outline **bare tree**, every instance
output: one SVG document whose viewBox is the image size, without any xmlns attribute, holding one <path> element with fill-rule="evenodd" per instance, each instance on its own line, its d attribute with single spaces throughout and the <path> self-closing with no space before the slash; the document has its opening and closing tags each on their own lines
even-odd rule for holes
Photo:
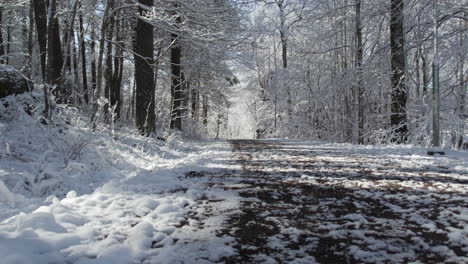
<svg viewBox="0 0 468 264">
<path fill-rule="evenodd" d="M 37 33 L 37 38 L 39 43 L 39 47 L 41 66 L 42 76 L 44 82 L 46 79 L 46 67 L 47 45 L 47 18 L 46 5 L 45 0 L 32 0 L 34 7 L 35 21 Z"/>
<path fill-rule="evenodd" d="M 172 45 L 171 52 L 171 85 L 172 105 L 171 122 L 170 127 L 174 129 L 182 130 L 182 119 L 183 97 L 183 88 L 181 67 L 181 63 L 182 51 L 180 43 L 180 35 L 176 32 L 171 34 Z M 175 16 L 177 16 L 175 20 L 176 28 L 179 28 L 181 23 L 181 18 L 180 14 L 174 13 Z M 179 6 L 177 3 L 174 8 L 177 10 Z"/>
<path fill-rule="evenodd" d="M 4 59 L 5 53 L 3 37 L 3 7 L 0 7 L 0 64 L 3 64 L 5 60 Z"/>
<path fill-rule="evenodd" d="M 135 52 L 134 58 L 135 62 L 136 97 L 136 126 L 142 134 L 148 135 L 155 132 L 155 107 L 154 100 L 155 94 L 153 64 L 153 26 L 145 20 L 145 9 L 153 7 L 153 0 L 138 0 L 139 5 L 138 10 L 139 15 L 137 22 L 134 48 Z"/>
<path fill-rule="evenodd" d="M 82 82 L 84 93 L 84 99 L 87 105 L 89 102 L 89 92 L 87 76 L 86 61 L 86 52 L 85 37 L 85 33 L 83 19 L 83 12 L 82 1 L 80 0 L 79 5 L 80 5 L 79 24 L 79 28 L 80 32 L 79 36 L 80 46 L 81 60 Z"/>
<path fill-rule="evenodd" d="M 59 23 L 56 10 L 57 6 L 56 0 L 50 0 L 49 5 L 47 36 L 47 79 L 46 79 L 49 84 L 58 85 L 60 80 L 63 63 L 62 47 L 61 46 L 60 33 Z M 64 92 L 60 90 L 59 97 L 60 100 L 64 100 Z"/>
<path fill-rule="evenodd" d="M 355 6 L 356 20 L 355 24 L 356 28 L 356 45 L 355 49 L 356 53 L 355 65 L 356 71 L 356 76 L 358 115 L 358 143 L 363 145 L 364 141 L 364 101 L 364 94 L 363 71 L 362 67 L 363 61 L 363 53 L 362 32 L 361 9 L 361 0 L 355 0 Z"/>
<path fill-rule="evenodd" d="M 404 16 L 403 18 L 404 9 L 403 0 L 391 0 L 391 9 L 390 34 L 391 56 L 391 80 L 392 84 L 391 103 L 391 125 L 394 132 L 393 142 L 402 143 L 406 142 L 408 129 L 407 122 L 406 104 L 407 102 L 406 81 L 405 72 L 405 45 L 403 23 Z"/>
</svg>

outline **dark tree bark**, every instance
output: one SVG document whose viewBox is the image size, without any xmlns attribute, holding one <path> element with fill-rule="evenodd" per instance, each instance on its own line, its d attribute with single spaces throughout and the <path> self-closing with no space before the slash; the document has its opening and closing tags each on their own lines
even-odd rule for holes
<svg viewBox="0 0 468 264">
<path fill-rule="evenodd" d="M 356 74 L 357 97 L 358 107 L 358 144 L 364 144 L 364 95 L 362 63 L 363 63 L 363 55 L 362 32 L 361 9 L 361 0 L 355 0 L 356 24 L 356 58 L 355 62 Z"/>
<path fill-rule="evenodd" d="M 47 51 L 47 77 L 46 81 L 50 84 L 59 84 L 61 75 L 61 71 L 63 64 L 63 57 L 61 47 L 59 23 L 58 19 L 56 16 L 56 0 L 50 0 L 49 5 L 49 12 L 50 10 L 48 25 L 47 44 L 48 42 Z M 63 100 L 64 92 L 60 90 L 59 95 L 59 100 Z"/>
<path fill-rule="evenodd" d="M 79 77 L 78 70 L 78 55 L 77 46 L 73 44 L 76 43 L 77 43 L 77 38 L 79 42 L 79 39 L 78 32 L 73 32 L 75 33 L 72 35 L 72 56 L 71 56 L 73 68 L 74 75 L 74 79 L 78 82 Z M 76 33 L 76 36 L 75 34 Z"/>
<path fill-rule="evenodd" d="M 465 125 L 467 117 L 466 112 L 466 98 L 467 94 L 466 81 L 464 69 L 467 56 L 466 53 L 466 33 L 468 29 L 468 20 L 459 22 L 462 29 L 459 34 L 459 41 L 458 64 L 458 73 L 457 102 L 457 106 L 456 110 L 458 113 L 459 121 L 459 125 L 457 135 L 454 139 L 454 146 L 459 149 L 463 148 L 464 143 Z M 464 18 L 468 18 L 468 14 L 464 13 Z"/>
<path fill-rule="evenodd" d="M 8 64 L 9 64 L 9 60 L 11 51 L 11 46 L 12 38 L 11 34 L 12 30 L 11 21 L 10 21 L 13 14 L 12 15 L 12 10 L 9 10 L 8 15 L 8 21 L 6 29 L 7 37 L 6 50 L 6 54 L 5 63 Z"/>
<path fill-rule="evenodd" d="M 33 50 L 34 46 L 33 41 L 34 21 L 34 15 L 33 0 L 30 0 L 29 14 L 28 37 L 27 50 L 28 54 L 28 58 L 27 62 L 28 66 L 27 65 L 28 71 L 28 77 L 31 78 L 33 69 L 32 68 Z"/>
<path fill-rule="evenodd" d="M 285 16 L 284 12 L 283 1 L 278 2 L 278 4 L 280 12 L 280 30 L 279 28 L 281 42 L 282 48 L 282 66 L 284 69 L 288 68 L 288 54 L 287 56 L 288 50 L 288 39 L 286 33 L 286 25 Z"/>
<path fill-rule="evenodd" d="M 421 62 L 422 80 L 423 86 L 422 88 L 423 92 L 422 94 L 423 102 L 426 102 L 427 100 L 428 88 L 429 83 L 429 79 L 427 71 L 427 62 L 425 55 L 421 53 L 420 56 Z"/>
<path fill-rule="evenodd" d="M 198 84 L 196 87 L 192 87 L 191 92 L 191 115 L 194 120 L 198 121 L 199 102 L 199 94 L 200 84 L 200 80 L 198 80 Z"/>
<path fill-rule="evenodd" d="M 105 84 L 104 95 L 107 101 L 108 102 L 104 105 L 104 109 L 105 118 L 106 122 L 110 122 L 112 117 L 110 116 L 111 114 L 110 107 L 114 106 L 111 104 L 109 104 L 111 100 L 111 92 L 113 84 L 113 49 L 112 44 L 114 32 L 115 19 L 113 15 L 109 19 L 109 21 L 106 40 L 107 39 L 106 51 L 107 51 L 105 63 Z M 112 10 L 113 6 L 109 9 Z"/>
<path fill-rule="evenodd" d="M 96 33 L 94 27 L 92 27 L 91 36 L 90 50 L 91 58 L 91 85 L 92 91 L 88 94 L 91 94 L 95 92 L 97 79 L 97 75 L 96 70 L 97 70 L 96 63 L 96 56 L 95 52 L 96 44 Z"/>
<path fill-rule="evenodd" d="M 181 64 L 182 51 L 179 40 L 180 36 L 176 33 L 172 33 L 171 38 L 173 45 L 171 49 L 171 84 L 172 106 L 171 121 L 170 128 L 175 129 L 182 130 L 183 92 L 183 90 Z M 182 17 L 178 16 L 175 22 L 177 28 L 181 23 L 181 18 Z M 176 8 L 178 7 L 176 4 Z"/>
<path fill-rule="evenodd" d="M 47 21 L 47 8 L 45 0 L 32 0 L 33 8 L 34 9 L 36 29 L 40 55 L 42 81 L 46 83 L 47 67 L 46 69 L 47 47 L 48 28 Z M 49 88 L 46 84 L 44 87 L 44 98 L 45 108 L 43 114 L 45 119 L 48 119 L 50 116 L 49 92 Z"/>
<path fill-rule="evenodd" d="M 391 126 L 394 134 L 392 141 L 396 143 L 405 143 L 407 140 L 407 134 L 408 130 L 407 123 L 406 105 L 407 99 L 405 71 L 405 48 L 403 22 L 403 13 L 404 9 L 403 0 L 391 0 L 391 13 L 390 30 L 391 52 L 391 80 L 392 84 L 391 103 Z"/>
<path fill-rule="evenodd" d="M 206 127 L 208 124 L 208 107 L 209 109 L 208 101 L 208 97 L 205 95 L 203 95 L 202 100 L 202 115 L 203 123 Z"/>
<path fill-rule="evenodd" d="M 3 37 L 3 8 L 0 7 L 0 64 L 3 64 L 5 61 L 3 56 L 5 56 L 4 44 Z"/>
<path fill-rule="evenodd" d="M 135 41 L 135 57 L 134 55 L 135 65 L 136 93 L 136 125 L 139 131 L 143 134 L 148 135 L 155 132 L 155 106 L 154 101 L 155 95 L 153 63 L 153 26 L 140 17 L 144 15 L 144 9 L 139 6 L 138 11 L 140 16 L 137 21 Z M 153 0 L 139 0 L 138 2 L 142 5 L 152 7 L 153 5 Z"/>
<path fill-rule="evenodd" d="M 116 34 L 116 43 L 119 44 L 115 46 L 114 57 L 114 70 L 112 79 L 113 84 L 111 88 L 110 98 L 110 102 L 112 106 L 115 110 L 114 111 L 114 121 L 120 120 L 121 115 L 121 87 L 123 71 L 123 53 L 124 43 L 121 32 L 122 28 L 122 21 L 117 19 L 115 32 Z"/>
<path fill-rule="evenodd" d="M 415 64 L 415 94 L 417 102 L 419 99 L 420 101 L 420 88 L 421 84 L 420 69 L 420 47 L 416 49 L 416 50 L 414 58 Z"/>
<path fill-rule="evenodd" d="M 71 35 L 69 31 L 70 25 L 68 18 L 64 18 L 66 19 L 63 19 L 63 28 L 64 26 L 63 33 L 63 53 L 64 61 L 65 71 L 71 72 L 71 54 L 70 45 L 67 45 L 70 43 L 70 39 Z"/>
<path fill-rule="evenodd" d="M 39 43 L 39 48 L 41 63 L 41 68 L 43 81 L 47 80 L 46 79 L 46 67 L 47 45 L 47 16 L 45 0 L 32 0 L 35 16 L 35 21 L 38 41 Z"/>
<path fill-rule="evenodd" d="M 84 31 L 83 18 L 83 12 L 81 2 L 83 1 L 80 1 L 80 13 L 79 17 L 80 35 L 80 45 L 81 59 L 81 63 L 82 69 L 81 67 L 82 75 L 82 79 L 84 95 L 84 99 L 87 105 L 89 103 L 89 99 L 88 82 L 87 78 L 86 61 L 86 51 Z"/>
<path fill-rule="evenodd" d="M 279 29 L 282 51 L 282 67 L 285 71 L 288 67 L 288 41 L 286 21 L 285 5 L 285 1 L 283 0 L 276 1 L 279 11 L 280 25 Z M 287 110 L 288 118 L 291 118 L 292 112 L 292 104 L 291 91 L 291 87 L 288 85 L 289 86 L 285 87 L 287 95 Z"/>
</svg>

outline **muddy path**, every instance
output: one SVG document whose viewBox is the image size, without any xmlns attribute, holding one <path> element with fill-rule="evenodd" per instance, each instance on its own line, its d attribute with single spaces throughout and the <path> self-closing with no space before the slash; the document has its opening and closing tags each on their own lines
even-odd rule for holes
<svg viewBox="0 0 468 264">
<path fill-rule="evenodd" d="M 468 239 L 464 230 L 467 226 L 468 190 L 466 178 L 452 177 L 453 172 L 440 168 L 423 169 L 403 167 L 394 160 L 364 153 L 358 154 L 320 146 L 305 147 L 298 144 L 273 141 L 237 140 L 230 142 L 234 149 L 232 164 L 241 164 L 242 169 L 214 173 L 192 172 L 195 176 L 212 178 L 209 188 L 223 188 L 227 191 L 236 191 L 241 198 L 238 211 L 229 213 L 222 229 L 216 236 L 232 236 L 235 240 L 236 255 L 223 258 L 220 262 L 231 263 L 405 263 L 417 261 L 421 263 L 466 263 L 468 250 Z M 208 208 L 217 202 L 207 199 L 202 203 Z"/>
</svg>

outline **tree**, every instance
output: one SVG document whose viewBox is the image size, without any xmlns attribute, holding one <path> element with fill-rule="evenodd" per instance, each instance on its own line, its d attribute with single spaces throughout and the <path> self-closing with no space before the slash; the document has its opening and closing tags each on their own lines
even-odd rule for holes
<svg viewBox="0 0 468 264">
<path fill-rule="evenodd" d="M 362 32 L 361 9 L 361 0 L 355 0 L 356 26 L 356 48 L 355 46 L 356 54 L 355 64 L 356 70 L 356 78 L 358 109 L 358 143 L 363 145 L 364 141 L 364 102 L 363 71 L 362 73 L 363 53 Z"/>
<path fill-rule="evenodd" d="M 390 25 L 391 66 L 391 80 L 392 84 L 391 103 L 391 125 L 394 132 L 393 141 L 397 143 L 406 143 L 408 130 L 406 109 L 407 97 L 406 87 L 405 66 L 405 46 L 403 22 L 404 17 L 403 16 L 404 9 L 403 0 L 391 0 L 391 8 L 390 12 L 391 16 Z"/>
<path fill-rule="evenodd" d="M 115 25 L 116 29 L 116 35 L 115 39 L 117 44 L 114 49 L 114 70 L 112 78 L 112 84 L 110 94 L 110 101 L 112 108 L 114 111 L 113 117 L 115 121 L 120 119 L 121 115 L 122 98 L 121 97 L 121 87 L 123 75 L 123 63 L 124 59 L 123 54 L 123 50 L 125 47 L 125 43 L 123 40 L 123 33 L 121 32 L 123 29 L 123 24 L 122 20 L 117 20 Z"/>
<path fill-rule="evenodd" d="M 171 50 L 171 85 L 172 105 L 171 122 L 170 127 L 174 129 L 182 130 L 182 119 L 183 97 L 183 88 L 181 67 L 181 63 L 182 51 L 180 41 L 180 34 L 176 32 L 171 34 L 172 45 Z M 176 16 L 175 23 L 175 27 L 179 29 L 181 22 L 181 18 L 180 14 L 174 13 L 174 16 Z M 177 10 L 179 6 L 176 3 L 175 8 Z"/>
<path fill-rule="evenodd" d="M 3 38 L 3 15 L 2 17 L 3 12 L 3 8 L 1 6 L 0 8 L 0 64 L 3 64 L 4 62 L 4 58 L 5 54 Z"/>
<path fill-rule="evenodd" d="M 153 26 L 145 20 L 145 9 L 153 7 L 153 0 L 138 0 L 139 5 L 138 10 L 139 15 L 137 20 L 134 50 L 136 90 L 136 125 L 139 131 L 143 134 L 148 135 L 155 132 L 155 106 L 154 101 L 155 95 L 153 61 Z"/>
<path fill-rule="evenodd" d="M 95 68 L 92 70 L 93 80 L 96 75 L 95 81 L 94 98 L 92 114 L 91 120 L 93 129 L 96 128 L 97 116 L 98 118 L 99 105 L 102 94 L 103 63 L 104 49 L 106 31 L 109 23 L 109 18 L 111 7 L 113 6 L 114 0 L 107 0 L 106 3 L 100 29 L 100 34 L 99 51 L 98 55 L 97 62 L 94 62 L 94 56 L 93 57 L 92 67 Z M 94 39 L 92 42 L 92 54 L 94 55 Z M 94 34 L 91 35 L 94 37 Z"/>
<path fill-rule="evenodd" d="M 109 22 L 107 26 L 107 33 L 106 40 L 107 38 L 106 53 L 107 51 L 105 62 L 105 81 L 104 96 L 106 100 L 104 107 L 105 122 L 111 122 L 113 114 L 113 109 L 112 111 L 114 105 L 110 104 L 111 98 L 111 90 L 113 90 L 114 83 L 113 78 L 113 43 L 112 45 L 114 32 L 115 22 L 115 15 L 111 15 L 109 18 Z M 114 9 L 113 2 L 110 8 L 110 13 Z"/>
<path fill-rule="evenodd" d="M 467 48 L 466 33 L 468 30 L 468 19 L 466 19 L 468 16 L 466 12 L 464 14 L 465 21 L 460 22 L 461 29 L 459 35 L 459 50 L 458 54 L 459 58 L 458 63 L 458 81 L 457 98 L 458 96 L 457 105 L 457 110 L 459 118 L 459 127 L 457 135 L 455 138 L 455 147 L 459 149 L 463 147 L 464 141 L 465 127 L 465 123 L 468 116 L 466 113 L 466 99 L 467 93 L 465 73 L 466 52 Z"/>
<path fill-rule="evenodd" d="M 83 12 L 82 1 L 80 0 L 79 5 L 80 5 L 79 24 L 79 28 L 80 32 L 79 36 L 81 59 L 82 82 L 84 93 L 84 99 L 87 105 L 89 102 L 89 92 L 87 76 L 86 61 L 86 52 L 85 37 L 85 33 L 83 19 Z"/>
<path fill-rule="evenodd" d="M 58 85 L 60 81 L 62 67 L 63 65 L 63 59 L 61 43 L 60 36 L 60 30 L 59 23 L 56 11 L 57 5 L 55 0 L 50 0 L 49 5 L 48 23 L 47 34 L 47 72 L 46 81 L 50 84 L 54 85 Z M 61 88 L 59 91 L 59 99 L 64 100 L 65 93 Z"/>
<path fill-rule="evenodd" d="M 37 37 L 39 45 L 40 58 L 41 64 L 41 69 L 43 81 L 47 80 L 46 79 L 46 67 L 47 45 L 47 16 L 45 0 L 32 0 L 34 7 L 35 21 L 37 33 Z"/>
</svg>

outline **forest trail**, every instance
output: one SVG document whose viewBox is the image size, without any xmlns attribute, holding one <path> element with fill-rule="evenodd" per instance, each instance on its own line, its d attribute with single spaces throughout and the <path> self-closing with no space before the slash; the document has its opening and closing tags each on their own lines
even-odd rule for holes
<svg viewBox="0 0 468 264">
<path fill-rule="evenodd" d="M 184 151 L 171 152 L 156 148 L 160 154 L 155 156 L 152 151 L 132 153 L 127 150 L 128 145 L 115 145 L 123 156 L 112 155 L 119 167 L 105 167 L 90 176 L 108 175 L 94 191 L 82 194 L 72 190 L 63 198 L 51 196 L 38 204 L 34 211 L 15 215 L 0 222 L 0 253 L 2 264 L 27 263 L 53 264 L 69 263 L 92 264 L 112 263 L 119 264 L 142 263 L 147 264 L 204 263 L 468 263 L 468 153 L 448 150 L 446 156 L 427 156 L 427 149 L 410 146 L 369 146 L 284 140 L 234 140 L 230 141 L 209 141 L 186 143 Z M 30 200 L 17 196 L 11 196 L 13 205 L 27 204 Z"/>
<path fill-rule="evenodd" d="M 222 200 L 205 198 L 200 201 L 204 214 L 188 214 L 197 221 L 214 214 L 228 214 L 222 230 L 217 230 L 217 237 L 234 237 L 235 255 L 222 258 L 219 262 L 232 263 L 401 263 L 416 261 L 420 263 L 466 263 L 468 248 L 467 227 L 468 215 L 468 179 L 466 173 L 455 171 L 443 166 L 425 164 L 425 157 L 416 157 L 392 154 L 389 150 L 365 149 L 350 145 L 346 149 L 337 144 L 244 140 L 232 140 L 233 151 L 231 163 L 242 165 L 242 169 L 209 172 L 195 171 L 186 174 L 187 178 L 209 178 L 207 189 L 235 192 L 240 196 L 239 210 L 219 210 Z"/>
</svg>

